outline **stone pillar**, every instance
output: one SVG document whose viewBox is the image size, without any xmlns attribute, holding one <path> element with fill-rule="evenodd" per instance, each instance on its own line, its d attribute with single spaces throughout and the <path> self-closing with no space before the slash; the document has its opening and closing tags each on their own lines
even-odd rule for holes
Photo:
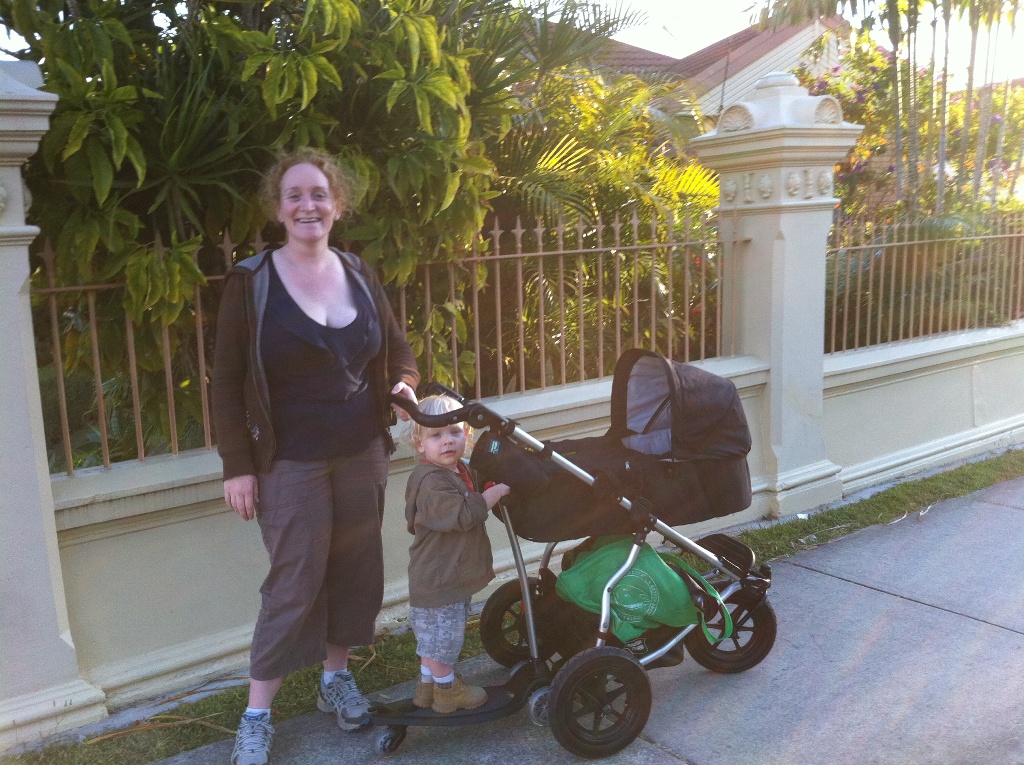
<svg viewBox="0 0 1024 765">
<path fill-rule="evenodd" d="M 24 62 L 1 62 L 0 67 L 0 339 L 0 368 L 3 374 L 3 395 L 0 399 L 0 465 L 5 475 L 0 501 L 0 751 L 107 716 L 103 692 L 81 679 L 70 631 L 58 548 L 53 500 L 46 454 L 30 305 L 28 248 L 39 229 L 26 225 L 21 165 L 36 149 L 57 101 L 56 96 L 37 90 L 42 83 L 37 65 Z"/>
<path fill-rule="evenodd" d="M 738 241 L 725 265 L 723 347 L 725 354 L 760 357 L 770 365 L 766 411 L 760 412 L 769 484 L 768 511 L 775 517 L 792 514 L 842 498 L 839 467 L 827 459 L 822 435 L 826 252 L 827 240 L 837 199 L 833 197 L 833 168 L 851 149 L 863 127 L 843 122 L 840 104 L 831 96 L 810 96 L 791 74 L 772 73 L 759 80 L 748 99 L 725 108 L 715 130 L 694 140 L 691 145 L 704 164 L 719 172 L 721 237 Z"/>
</svg>

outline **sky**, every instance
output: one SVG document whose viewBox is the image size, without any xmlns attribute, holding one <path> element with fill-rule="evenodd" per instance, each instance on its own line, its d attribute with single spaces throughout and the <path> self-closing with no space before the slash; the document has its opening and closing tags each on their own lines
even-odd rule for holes
<svg viewBox="0 0 1024 765">
<path fill-rule="evenodd" d="M 600 0 L 605 6 L 630 8 L 643 14 L 646 18 L 642 23 L 617 35 L 616 40 L 677 58 L 684 57 L 750 25 L 756 9 L 763 5 L 763 0 Z M 996 80 L 1024 78 L 1024 28 L 1011 44 L 1007 30 L 997 40 L 998 53 L 995 58 Z M 965 85 L 970 43 L 969 31 L 965 22 L 953 23 L 954 35 L 951 39 L 951 72 L 955 81 Z M 931 32 L 926 26 L 921 37 L 920 64 L 926 66 L 930 53 Z M 981 78 L 979 69 L 985 65 L 985 41 L 983 32 L 979 44 L 977 80 Z M 6 29 L 0 25 L 0 47 L 6 47 Z M 931 18 L 929 5 L 923 16 L 922 24 L 930 24 Z M 938 60 L 941 61 L 942 39 L 940 23 Z"/>
<path fill-rule="evenodd" d="M 674 57 L 684 57 L 749 26 L 756 7 L 762 6 L 754 0 L 602 0 L 605 4 L 613 7 L 619 3 L 628 8 L 645 13 L 647 20 L 643 24 L 616 35 L 615 39 L 636 46 Z M 1024 29 L 1020 29 L 1011 45 L 1008 31 L 1003 31 L 997 40 L 999 53 L 995 61 L 997 82 L 1009 77 L 1024 78 Z M 965 85 L 970 43 L 969 29 L 965 23 L 955 23 L 951 40 L 950 69 L 955 81 Z M 920 35 L 919 64 L 926 66 L 930 55 L 931 36 L 930 32 L 931 10 L 929 4 L 923 14 L 922 23 L 925 27 Z M 984 37 L 979 40 L 976 79 L 980 79 L 980 69 L 984 64 Z M 938 40 L 938 62 L 942 54 L 942 25 L 940 20 Z"/>
</svg>

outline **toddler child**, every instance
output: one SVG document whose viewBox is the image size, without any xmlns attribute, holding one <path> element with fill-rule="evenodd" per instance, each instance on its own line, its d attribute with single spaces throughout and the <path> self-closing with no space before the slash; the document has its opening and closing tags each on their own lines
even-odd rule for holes
<svg viewBox="0 0 1024 765">
<path fill-rule="evenodd" d="M 410 623 L 417 640 L 417 653 L 421 658 L 421 673 L 413 701 L 420 708 L 430 707 L 438 714 L 479 707 L 488 699 L 484 688 L 469 685 L 454 671 L 463 643 L 471 596 L 485 587 L 494 576 L 490 543 L 484 527 L 490 509 L 510 491 L 506 484 L 497 484 L 477 493 L 470 471 L 463 460 L 470 429 L 464 422 L 441 428 L 427 428 L 413 422 L 410 433 L 412 442 L 422 458 L 409 477 L 406 492 L 406 517 L 408 530 L 415 538 L 410 548 L 409 579 Z M 418 403 L 421 413 L 439 414 L 457 409 L 461 405 L 449 396 L 430 396 Z"/>
</svg>

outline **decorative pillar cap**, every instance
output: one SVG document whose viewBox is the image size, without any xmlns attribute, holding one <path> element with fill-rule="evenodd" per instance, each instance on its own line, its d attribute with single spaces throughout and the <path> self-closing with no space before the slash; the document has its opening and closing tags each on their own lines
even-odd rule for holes
<svg viewBox="0 0 1024 765">
<path fill-rule="evenodd" d="M 690 146 L 704 164 L 720 171 L 787 166 L 797 168 L 830 165 L 842 159 L 855 144 L 864 126 L 844 122 L 841 105 L 837 99 L 829 95 L 811 96 L 794 75 L 782 72 L 773 72 L 758 80 L 752 93 L 744 100 L 729 105 L 721 114 L 715 129 L 692 140 Z"/>
<path fill-rule="evenodd" d="M 810 96 L 794 75 L 775 71 L 760 79 L 748 99 L 729 106 L 721 114 L 716 129 L 707 135 L 788 127 L 807 127 L 841 125 L 843 121 L 842 109 L 838 100 L 830 95 Z"/>
</svg>

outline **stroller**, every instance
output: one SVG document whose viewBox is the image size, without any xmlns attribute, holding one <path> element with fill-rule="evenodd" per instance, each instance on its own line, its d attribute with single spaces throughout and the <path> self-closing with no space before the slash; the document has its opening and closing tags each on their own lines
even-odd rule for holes
<svg viewBox="0 0 1024 765">
<path fill-rule="evenodd" d="M 687 652 L 702 666 L 717 673 L 740 673 L 760 663 L 773 648 L 778 624 L 766 594 L 771 584 L 771 567 L 757 564 L 752 550 L 725 534 L 712 534 L 694 542 L 672 528 L 738 512 L 751 504 L 751 490 L 746 455 L 752 444 L 738 395 L 732 381 L 648 351 L 627 350 L 616 363 L 611 400 L 611 427 L 604 436 L 543 443 L 492 410 L 434 382 L 426 391 L 454 396 L 463 406 L 446 414 L 424 415 L 407 399 L 392 398 L 420 424 L 435 428 L 465 421 L 481 432 L 470 462 L 481 480 L 507 483 L 513 491 L 493 510 L 507 530 L 518 578 L 499 586 L 486 601 L 480 620 L 480 639 L 490 658 L 511 669 L 504 685 L 487 687 L 488 701 L 480 708 L 442 715 L 414 707 L 410 700 L 371 709 L 372 723 L 385 728 L 376 745 L 380 753 L 394 752 L 403 741 L 408 725 L 462 725 L 498 719 L 527 706 L 534 723 L 550 726 L 557 743 L 578 756 L 597 758 L 612 755 L 632 742 L 645 727 L 653 701 L 647 669 L 677 665 Z M 547 542 L 537 576 L 528 576 L 518 539 Z M 549 566 L 557 542 L 584 540 L 563 554 L 558 577 Z M 645 540 L 654 531 L 675 547 L 657 554 Z M 711 568 L 700 574 L 686 559 Z"/>
</svg>

